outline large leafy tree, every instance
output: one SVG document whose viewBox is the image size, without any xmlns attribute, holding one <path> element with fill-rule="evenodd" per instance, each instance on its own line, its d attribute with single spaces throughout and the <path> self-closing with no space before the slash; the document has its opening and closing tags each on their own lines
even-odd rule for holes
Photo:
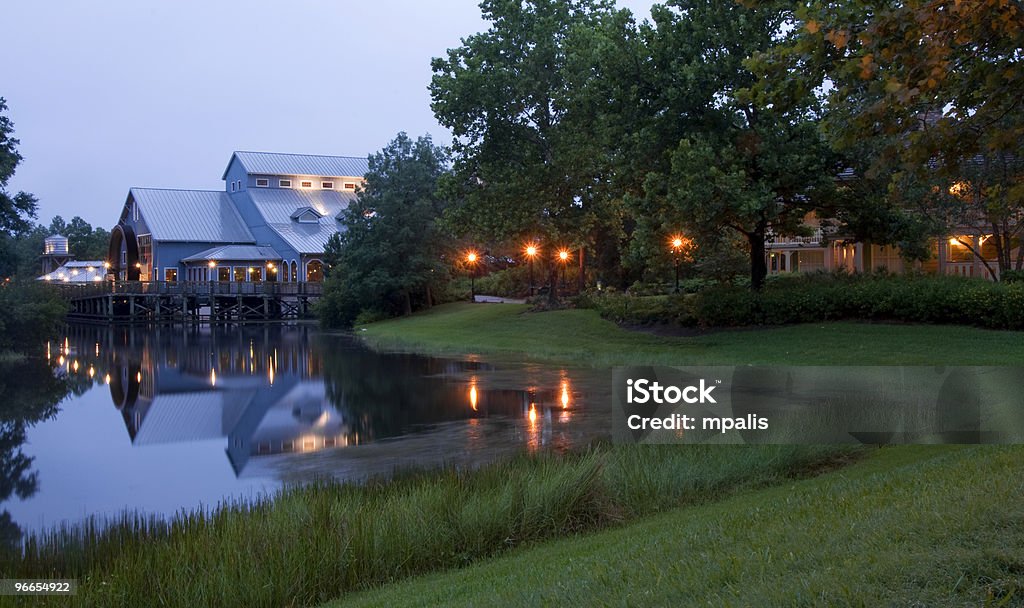
<svg viewBox="0 0 1024 608">
<path fill-rule="evenodd" d="M 1024 4 L 1014 0 L 853 0 L 842 3 L 819 0 L 803 0 L 796 13 L 798 20 L 793 43 L 778 48 L 772 59 L 779 69 L 788 69 L 789 81 L 812 87 L 824 82 L 828 108 L 824 124 L 832 142 L 845 152 L 871 139 L 879 144 L 865 173 L 868 177 L 889 176 L 888 191 L 898 195 L 911 180 L 936 194 L 908 200 L 901 196 L 891 204 L 917 211 L 921 218 L 940 219 L 938 231 L 947 233 L 965 229 L 991 237 L 1001 271 L 1024 265 L 1024 258 L 1013 259 L 1009 252 L 1019 244 L 1024 211 L 1024 93 Z"/>
<path fill-rule="evenodd" d="M 23 158 L 17 150 L 20 141 L 13 137 L 14 125 L 6 114 L 7 110 L 6 100 L 0 96 L 0 233 L 8 235 L 30 229 L 29 219 L 35 217 L 38 203 L 33 195 L 20 191 L 14 194 L 8 191 L 9 182 Z"/>
<path fill-rule="evenodd" d="M 677 67 L 665 72 L 650 105 L 653 126 L 667 143 L 680 136 L 664 150 L 665 162 L 644 177 L 645 197 L 637 206 L 641 234 L 663 236 L 684 225 L 699 244 L 716 244 L 731 233 L 741 235 L 749 249 L 751 285 L 758 290 L 766 279 L 766 241 L 773 235 L 798 234 L 807 213 L 837 205 L 834 183 L 841 164 L 830 151 L 817 127 L 818 109 L 815 96 L 807 89 L 764 90 L 764 77 L 751 70 L 751 58 L 783 41 L 790 12 L 774 2 L 754 8 L 711 0 L 675 0 L 654 11 L 657 32 L 651 36 L 650 54 Z"/>
<path fill-rule="evenodd" d="M 558 246 L 579 247 L 578 261 L 582 264 L 585 244 L 596 243 L 600 225 L 607 222 L 610 209 L 597 203 L 602 192 L 598 165 L 604 153 L 585 120 L 572 120 L 575 70 L 581 65 L 573 60 L 581 45 L 592 39 L 586 34 L 617 14 L 609 0 L 485 0 L 480 4 L 484 18 L 492 24 L 489 30 L 464 38 L 462 45 L 433 60 L 432 107 L 439 122 L 453 131 L 455 171 L 449 187 L 455 201 L 448 213 L 448 222 L 466 237 L 491 243 L 503 253 L 514 256 L 525 242 L 540 239 L 544 253 L 551 256 Z"/>
<path fill-rule="evenodd" d="M 448 161 L 445 150 L 434 145 L 428 135 L 412 141 L 405 133 L 401 133 L 378 153 L 370 156 L 365 188 L 359 194 L 357 200 L 343 211 L 340 218 L 341 230 L 328 244 L 327 261 L 329 265 L 321 311 L 324 322 L 330 325 L 350 326 L 361 311 L 370 310 L 391 314 L 409 314 L 417 304 L 429 306 L 434 298 L 432 291 L 442 282 L 446 272 L 442 264 L 448 245 L 436 222 L 444 210 L 443 200 L 438 193 L 438 181 L 446 173 Z"/>
</svg>

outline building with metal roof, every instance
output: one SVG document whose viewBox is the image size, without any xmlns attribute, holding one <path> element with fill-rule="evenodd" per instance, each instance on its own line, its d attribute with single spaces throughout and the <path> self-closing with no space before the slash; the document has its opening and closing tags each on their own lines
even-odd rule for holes
<svg viewBox="0 0 1024 608">
<path fill-rule="evenodd" d="M 84 260 L 78 261 L 72 260 L 65 263 L 52 271 L 42 275 L 37 280 L 59 283 L 86 283 L 101 282 L 105 277 L 107 273 L 103 260 Z"/>
<path fill-rule="evenodd" d="M 226 182 L 224 191 L 131 188 L 116 226 L 112 230 L 108 259 L 114 277 L 123 280 L 158 281 L 321 281 L 323 276 L 323 255 L 328 239 L 339 230 L 339 215 L 356 197 L 368 168 L 367 158 L 234 151 L 221 178 Z"/>
</svg>

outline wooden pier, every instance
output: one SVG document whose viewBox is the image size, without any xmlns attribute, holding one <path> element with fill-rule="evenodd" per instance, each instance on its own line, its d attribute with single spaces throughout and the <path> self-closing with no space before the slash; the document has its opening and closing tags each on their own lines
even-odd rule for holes
<svg viewBox="0 0 1024 608">
<path fill-rule="evenodd" d="M 312 305 L 322 294 L 322 282 L 176 282 L 106 281 L 82 285 L 62 284 L 58 285 L 70 304 L 69 320 L 115 323 L 232 323 L 270 321 L 309 318 L 312 312 Z"/>
</svg>

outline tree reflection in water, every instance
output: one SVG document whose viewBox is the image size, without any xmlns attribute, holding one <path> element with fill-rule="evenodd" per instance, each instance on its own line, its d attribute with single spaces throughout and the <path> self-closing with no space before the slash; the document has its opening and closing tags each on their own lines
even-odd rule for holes
<svg viewBox="0 0 1024 608">
<path fill-rule="evenodd" d="M 39 359 L 27 359 L 21 361 L 0 363 L 0 504 L 14 497 L 25 499 L 34 495 L 39 489 L 40 481 L 37 473 L 32 470 L 33 458 L 26 455 L 21 448 L 27 439 L 27 428 L 55 416 L 59 409 L 58 405 L 69 393 L 82 394 L 93 382 L 86 377 L 72 380 L 59 369 L 55 370 L 49 362 Z M 0 513 L 0 545 L 5 549 L 16 547 L 21 537 L 21 531 L 6 509 Z"/>
</svg>

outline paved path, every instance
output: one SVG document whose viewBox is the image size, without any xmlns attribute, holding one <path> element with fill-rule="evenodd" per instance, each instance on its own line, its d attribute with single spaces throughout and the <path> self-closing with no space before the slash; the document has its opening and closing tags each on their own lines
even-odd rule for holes
<svg viewBox="0 0 1024 608">
<path fill-rule="evenodd" d="M 523 304 L 525 303 L 525 299 L 508 298 L 504 298 L 496 296 L 482 295 L 475 295 L 475 302 L 482 303 L 500 303 Z"/>
</svg>

